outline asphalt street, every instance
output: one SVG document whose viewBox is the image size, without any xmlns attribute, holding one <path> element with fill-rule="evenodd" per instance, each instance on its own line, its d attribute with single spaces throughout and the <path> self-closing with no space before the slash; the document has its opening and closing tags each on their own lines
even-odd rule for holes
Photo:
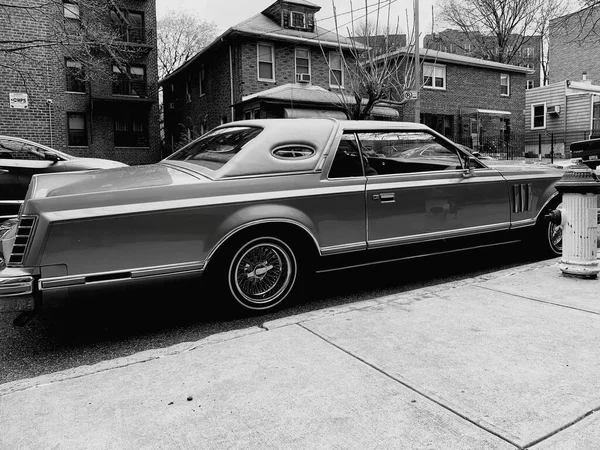
<svg viewBox="0 0 600 450">
<path fill-rule="evenodd" d="M 12 323 L 17 314 L 0 314 L 0 384 L 129 355 L 145 350 L 161 348 L 184 342 L 195 341 L 217 333 L 260 325 L 265 322 L 302 313 L 370 299 L 479 275 L 540 260 L 535 255 L 524 253 L 522 245 L 509 245 L 487 249 L 426 258 L 318 275 L 294 304 L 269 314 L 237 315 L 223 308 L 214 308 L 220 300 L 198 284 L 164 286 L 161 290 L 122 292 L 115 296 L 78 298 L 76 304 L 66 308 L 40 314 L 24 327 L 14 327 Z"/>
</svg>

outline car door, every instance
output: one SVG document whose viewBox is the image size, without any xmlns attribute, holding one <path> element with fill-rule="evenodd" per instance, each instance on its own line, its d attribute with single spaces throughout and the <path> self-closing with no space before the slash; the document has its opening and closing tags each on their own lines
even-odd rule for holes
<svg viewBox="0 0 600 450">
<path fill-rule="evenodd" d="M 366 231 L 365 194 L 366 178 L 364 174 L 359 147 L 354 133 L 346 133 L 337 138 L 340 140 L 331 147 L 335 150 L 335 154 L 327 158 L 332 162 L 324 167 L 320 183 L 322 187 L 318 202 L 319 208 L 318 214 L 312 216 L 318 216 L 319 239 L 322 244 L 321 250 L 323 255 L 331 255 L 366 249 Z"/>
<path fill-rule="evenodd" d="M 8 148 L 2 145 L 2 141 L 0 139 L 0 222 L 17 214 L 21 203 L 17 194 L 19 185 L 18 168 L 18 163 L 12 157 L 12 151 Z"/>
<path fill-rule="evenodd" d="M 35 174 L 58 172 L 65 171 L 64 161 L 58 160 L 48 159 L 46 150 L 27 141 L 17 139 L 3 138 L 1 141 L 3 148 L 10 149 L 12 156 L 12 160 L 17 163 L 16 173 L 18 174 L 18 183 L 16 187 L 16 195 L 21 201 L 25 196 L 32 177 Z"/>
<path fill-rule="evenodd" d="M 505 180 L 496 170 L 485 168 L 481 163 L 471 172 L 465 172 L 464 167 L 467 155 L 440 137 L 427 131 L 390 131 L 357 133 L 359 142 L 374 172 L 368 176 L 366 194 L 367 216 L 367 240 L 369 248 L 385 247 L 398 244 L 456 237 L 490 231 L 508 230 L 510 225 L 510 209 L 508 201 L 508 188 Z"/>
</svg>

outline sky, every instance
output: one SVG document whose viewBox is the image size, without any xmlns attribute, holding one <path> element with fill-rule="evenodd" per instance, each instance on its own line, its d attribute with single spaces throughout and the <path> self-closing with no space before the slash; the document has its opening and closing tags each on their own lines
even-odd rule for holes
<svg viewBox="0 0 600 450">
<path fill-rule="evenodd" d="M 159 19 L 169 10 L 187 11 L 198 14 L 207 21 L 215 22 L 219 28 L 220 33 L 254 15 L 261 12 L 276 0 L 156 0 L 157 14 Z M 401 33 L 407 33 L 407 21 L 411 31 L 414 18 L 412 5 L 416 2 L 419 6 L 419 32 L 420 36 L 431 33 L 433 0 L 381 0 L 381 4 L 390 4 L 381 10 L 386 12 L 380 16 L 380 21 L 387 18 L 387 12 L 391 10 L 390 19 L 390 29 L 395 30 L 397 24 Z M 349 10 L 359 10 L 355 12 L 355 21 L 364 14 L 365 0 L 308 0 L 322 8 L 315 16 L 320 27 L 335 30 L 334 11 L 334 4 L 338 20 L 338 26 L 341 34 L 347 34 L 348 24 L 351 20 Z M 376 17 L 375 13 L 378 0 L 366 0 L 370 6 L 367 11 L 372 11 L 369 15 L 374 21 Z"/>
</svg>

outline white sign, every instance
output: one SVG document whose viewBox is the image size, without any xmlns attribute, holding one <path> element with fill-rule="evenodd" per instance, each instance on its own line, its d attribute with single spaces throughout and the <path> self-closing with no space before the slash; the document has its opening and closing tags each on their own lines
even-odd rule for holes
<svg viewBox="0 0 600 450">
<path fill-rule="evenodd" d="M 28 94 L 24 93 L 9 93 L 9 100 L 10 108 L 23 109 L 27 109 L 28 107 Z"/>
<path fill-rule="evenodd" d="M 404 99 L 407 100 L 414 100 L 418 99 L 418 95 L 417 91 L 410 91 L 406 90 L 408 91 L 404 91 Z"/>
</svg>

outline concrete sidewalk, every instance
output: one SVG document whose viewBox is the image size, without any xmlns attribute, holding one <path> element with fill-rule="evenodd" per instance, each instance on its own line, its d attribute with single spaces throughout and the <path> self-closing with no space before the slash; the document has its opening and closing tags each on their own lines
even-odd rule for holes
<svg viewBox="0 0 600 450">
<path fill-rule="evenodd" d="M 210 338 L 44 376 L 0 385 L 0 449 L 7 449 L 341 449 L 573 449 L 600 449 L 600 385 L 600 282 L 563 276 L 556 259 L 453 283 L 269 322 L 260 327 L 214 335 Z"/>
</svg>

